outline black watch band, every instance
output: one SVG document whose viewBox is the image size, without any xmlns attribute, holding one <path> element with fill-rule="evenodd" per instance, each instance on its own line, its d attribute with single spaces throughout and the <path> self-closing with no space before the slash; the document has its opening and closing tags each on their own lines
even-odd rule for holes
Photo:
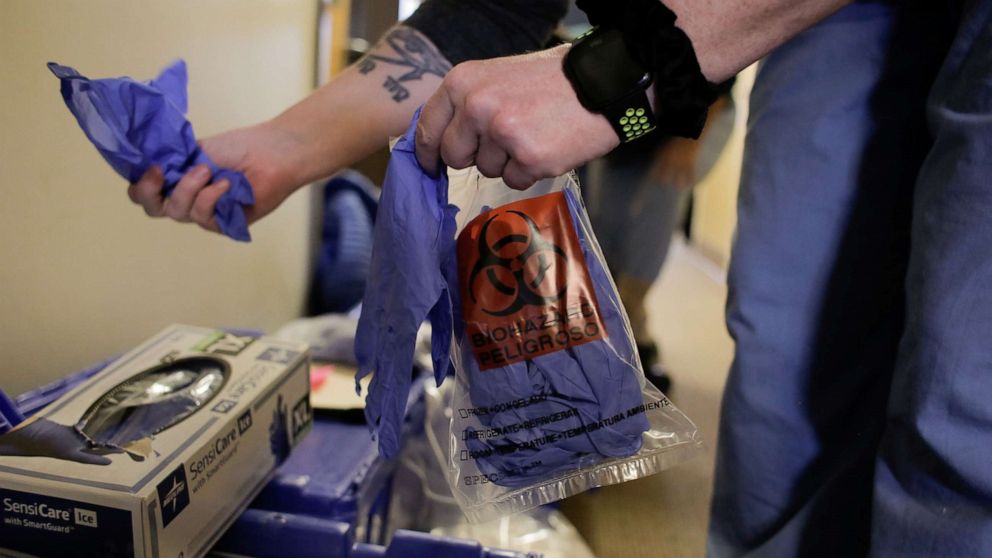
<svg viewBox="0 0 992 558">
<path fill-rule="evenodd" d="M 631 57 L 620 31 L 613 28 L 595 28 L 576 39 L 563 62 L 563 70 L 575 90 L 581 104 L 588 110 L 606 117 L 621 142 L 630 142 L 645 135 L 656 127 L 656 121 L 646 92 L 652 82 L 652 75 Z"/>
<path fill-rule="evenodd" d="M 622 143 L 633 141 L 656 128 L 656 122 L 645 90 L 637 89 L 605 108 L 602 113 L 607 119 L 620 139 Z"/>
</svg>

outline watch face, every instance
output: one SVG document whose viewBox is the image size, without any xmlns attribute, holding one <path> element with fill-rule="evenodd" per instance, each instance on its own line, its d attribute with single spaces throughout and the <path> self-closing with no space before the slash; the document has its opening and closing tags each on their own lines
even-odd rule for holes
<svg viewBox="0 0 992 558">
<path fill-rule="evenodd" d="M 597 106 L 604 106 L 623 97 L 636 88 L 642 88 L 647 71 L 631 58 L 627 50 L 620 32 L 615 30 L 606 30 L 593 33 L 573 46 L 567 58 L 572 80 L 577 81 L 578 88 L 586 104 Z"/>
</svg>

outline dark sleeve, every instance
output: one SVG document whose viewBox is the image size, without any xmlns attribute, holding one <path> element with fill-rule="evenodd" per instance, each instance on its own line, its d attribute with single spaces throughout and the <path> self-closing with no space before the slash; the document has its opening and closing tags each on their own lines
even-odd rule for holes
<svg viewBox="0 0 992 558">
<path fill-rule="evenodd" d="M 442 54 L 454 65 L 467 60 L 493 58 L 542 49 L 548 41 L 558 23 L 566 14 L 569 4 L 567 0 L 427 0 L 404 23 L 418 30 L 430 39 Z"/>
<path fill-rule="evenodd" d="M 736 74 L 726 81 L 719 84 L 716 87 L 718 95 L 719 96 L 729 95 L 736 81 Z"/>
</svg>

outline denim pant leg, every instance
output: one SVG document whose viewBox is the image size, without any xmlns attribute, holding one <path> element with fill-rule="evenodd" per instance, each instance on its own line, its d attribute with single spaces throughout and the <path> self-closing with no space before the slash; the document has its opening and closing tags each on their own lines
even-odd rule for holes
<svg viewBox="0 0 992 558">
<path fill-rule="evenodd" d="M 971 11 L 965 13 L 957 36 L 932 90 L 928 112 L 935 143 L 921 170 L 915 194 L 910 265 L 907 280 L 907 318 L 891 392 L 888 421 L 877 462 L 873 511 L 872 556 L 917 556 L 992 557 L 992 0 L 973 1 Z"/>
<path fill-rule="evenodd" d="M 881 2 L 862 2 L 851 5 L 789 42 L 765 60 L 752 95 L 735 241 L 729 277 L 728 326 L 737 346 L 722 405 L 709 542 L 711 556 L 858 556 L 868 552 L 874 459 L 884 423 L 885 406 L 903 319 L 903 281 L 908 258 L 912 188 L 929 143 L 924 120 L 924 99 L 944 53 L 930 45 L 926 2 L 913 9 Z"/>
</svg>

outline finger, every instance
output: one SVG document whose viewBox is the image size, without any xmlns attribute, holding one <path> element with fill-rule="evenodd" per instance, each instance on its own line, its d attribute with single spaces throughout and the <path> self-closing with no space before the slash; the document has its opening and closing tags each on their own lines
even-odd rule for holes
<svg viewBox="0 0 992 558">
<path fill-rule="evenodd" d="M 491 178 L 501 177 L 509 159 L 509 155 L 500 147 L 487 136 L 480 138 L 478 151 L 475 157 L 475 163 L 480 173 L 484 176 Z"/>
<path fill-rule="evenodd" d="M 176 221 L 185 222 L 191 221 L 189 213 L 197 194 L 208 184 L 211 174 L 209 167 L 205 165 L 198 165 L 184 175 L 164 203 L 165 214 Z"/>
<path fill-rule="evenodd" d="M 415 139 L 416 155 L 421 167 L 431 175 L 437 175 L 440 161 L 440 145 L 445 130 L 454 115 L 455 109 L 444 83 L 429 99 L 422 110 L 417 127 Z"/>
<path fill-rule="evenodd" d="M 197 196 L 190 210 L 190 216 L 193 222 L 205 229 L 214 232 L 219 232 L 219 227 L 214 216 L 217 202 L 230 188 L 230 182 L 227 180 L 222 180 L 201 190 Z"/>
<path fill-rule="evenodd" d="M 476 154 L 479 148 L 479 137 L 477 132 L 466 120 L 463 116 L 465 112 L 463 111 L 455 114 L 444 131 L 440 147 L 440 156 L 443 162 L 454 169 L 461 169 L 474 165 L 476 158 Z"/>
<path fill-rule="evenodd" d="M 160 217 L 164 215 L 164 199 L 162 192 L 164 181 L 164 177 L 160 168 L 155 165 L 146 171 L 138 181 L 128 187 L 128 195 L 130 200 L 134 203 L 142 206 L 147 215 L 154 217 Z"/>
<path fill-rule="evenodd" d="M 112 460 L 106 456 L 91 452 L 85 449 L 80 449 L 68 456 L 73 461 L 84 464 L 100 465 L 104 466 L 112 464 Z"/>
<path fill-rule="evenodd" d="M 505 166 L 502 176 L 503 181 L 511 188 L 519 190 L 525 190 L 533 185 L 538 179 L 528 172 L 523 165 L 519 164 L 516 160 L 511 158 Z"/>
</svg>

